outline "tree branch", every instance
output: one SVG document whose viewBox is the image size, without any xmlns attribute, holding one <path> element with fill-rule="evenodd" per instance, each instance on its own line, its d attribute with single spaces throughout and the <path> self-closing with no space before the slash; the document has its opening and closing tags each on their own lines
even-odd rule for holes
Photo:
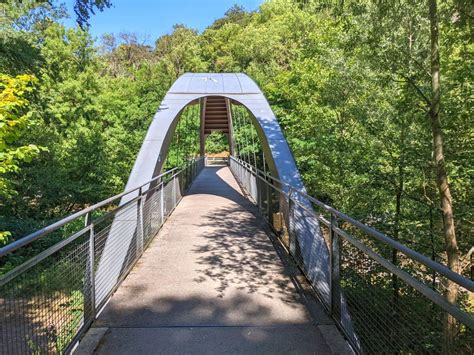
<svg viewBox="0 0 474 355">
<path fill-rule="evenodd" d="M 424 101 L 428 108 L 431 106 L 431 102 L 428 98 L 423 92 L 416 84 L 413 80 L 412 78 L 406 76 L 402 76 L 406 81 L 407 82 L 414 88 Z"/>
</svg>

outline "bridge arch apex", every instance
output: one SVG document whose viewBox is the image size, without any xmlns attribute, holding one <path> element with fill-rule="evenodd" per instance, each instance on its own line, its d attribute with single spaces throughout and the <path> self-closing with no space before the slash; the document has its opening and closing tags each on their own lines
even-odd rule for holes
<svg viewBox="0 0 474 355">
<path fill-rule="evenodd" d="M 218 96 L 235 101 L 245 106 L 250 113 L 260 139 L 268 166 L 274 177 L 278 178 L 284 185 L 280 187 L 284 192 L 290 186 L 300 191 L 305 191 L 302 181 L 292 154 L 278 122 L 265 96 L 254 82 L 247 75 L 239 73 L 229 74 L 200 73 L 196 74 L 188 73 L 180 77 L 171 87 L 165 96 L 149 127 L 126 185 L 126 191 L 145 185 L 161 172 L 179 117 L 184 108 L 193 102 L 212 96 Z M 324 238 L 320 230 L 318 219 L 307 215 L 306 209 L 312 205 L 303 195 L 297 194 L 293 197 L 300 202 L 299 205 L 287 203 L 282 212 L 288 217 L 292 214 L 294 223 L 288 225 L 288 230 L 293 230 L 290 247 L 298 249 L 306 269 L 312 271 L 308 276 L 318 288 L 325 299 L 329 302 L 329 252 Z M 120 269 L 114 269 L 111 273 L 111 260 L 124 264 L 127 256 L 128 248 L 132 245 L 134 233 L 138 230 L 138 211 L 120 212 L 115 216 L 97 273 L 97 282 L 104 285 L 101 289 L 110 290 L 118 279 Z M 122 198 L 121 205 L 138 196 L 138 190 L 135 195 L 131 192 Z M 285 206 L 288 198 L 284 193 L 277 193 L 275 197 Z M 257 177 L 249 173 L 250 184 L 257 185 Z M 124 234 L 122 220 L 126 222 L 127 240 L 120 239 Z M 123 247 L 117 247 L 119 238 Z M 106 297 L 104 292 L 101 297 Z"/>
<path fill-rule="evenodd" d="M 261 90 L 250 77 L 241 73 L 186 73 L 176 80 L 163 99 L 150 125 L 135 162 L 126 186 L 126 190 L 142 185 L 160 173 L 169 149 L 172 137 L 182 111 L 189 105 L 198 100 L 204 100 L 209 97 L 222 97 L 241 104 L 251 113 L 253 123 L 257 131 L 269 168 L 273 175 L 282 181 L 299 189 L 305 190 L 291 151 L 274 114 L 269 104 Z"/>
</svg>

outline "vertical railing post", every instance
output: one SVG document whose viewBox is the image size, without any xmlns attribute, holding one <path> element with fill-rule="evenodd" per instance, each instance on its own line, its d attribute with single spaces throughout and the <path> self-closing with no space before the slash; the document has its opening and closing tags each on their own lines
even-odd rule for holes
<svg viewBox="0 0 474 355">
<path fill-rule="evenodd" d="M 87 267 L 87 280 L 85 283 L 85 287 L 88 287 L 84 291 L 84 323 L 90 323 L 94 321 L 96 315 L 95 310 L 95 267 L 95 246 L 94 225 L 92 222 L 92 217 L 91 212 L 87 212 L 85 219 L 85 226 L 89 228 L 89 243 Z"/>
<path fill-rule="evenodd" d="M 185 190 L 190 186 L 191 176 L 191 165 L 188 161 L 188 164 L 186 170 L 186 179 Z"/>
<path fill-rule="evenodd" d="M 184 178 L 185 181 L 183 183 L 183 190 L 186 190 L 189 185 L 189 162 L 190 161 L 186 162 Z"/>
<path fill-rule="evenodd" d="M 178 181 L 178 189 L 179 191 L 183 191 L 185 190 L 186 182 L 186 168 L 187 170 L 186 164 L 185 166 L 182 170 L 182 171 L 179 176 Z"/>
<path fill-rule="evenodd" d="M 140 187 L 138 191 L 139 197 L 137 201 L 137 223 L 137 247 L 138 255 L 141 255 L 143 253 L 145 236 L 144 235 L 144 226 L 143 205 L 143 196 L 142 187 Z"/>
<path fill-rule="evenodd" d="M 272 204 L 271 197 L 272 199 L 271 190 L 271 186 L 268 180 L 265 180 L 266 187 L 267 209 L 267 218 L 269 223 L 272 223 Z"/>
<path fill-rule="evenodd" d="M 162 226 L 164 222 L 164 190 L 165 190 L 163 181 L 161 181 L 160 184 L 161 184 L 160 193 L 160 207 L 161 219 L 160 226 Z"/>
<path fill-rule="evenodd" d="M 189 188 L 190 185 L 192 180 L 192 162 L 189 162 L 188 160 L 187 170 L 186 187 L 186 189 Z"/>
<path fill-rule="evenodd" d="M 179 174 L 178 183 L 178 192 L 179 190 L 181 197 L 184 192 L 186 184 L 186 167 L 183 172 Z"/>
<path fill-rule="evenodd" d="M 292 197 L 291 199 L 292 192 L 292 188 L 290 187 L 289 186 L 287 204 L 287 208 L 286 225 L 288 237 L 288 248 L 291 254 L 293 250 L 292 249 L 294 245 L 293 246 L 292 240 L 291 225 Z"/>
<path fill-rule="evenodd" d="M 340 280 L 340 239 L 338 233 L 334 230 L 338 225 L 337 217 L 331 212 L 330 229 L 330 248 L 329 252 L 330 260 L 330 310 L 331 314 L 335 319 L 340 320 L 341 312 L 341 303 Z"/>
<path fill-rule="evenodd" d="M 193 160 L 190 160 L 189 164 L 188 173 L 189 180 L 187 188 L 189 188 L 190 185 L 193 180 Z"/>
<path fill-rule="evenodd" d="M 176 174 L 174 174 L 172 178 L 172 200 L 173 202 L 172 205 L 174 209 L 176 206 Z"/>
</svg>

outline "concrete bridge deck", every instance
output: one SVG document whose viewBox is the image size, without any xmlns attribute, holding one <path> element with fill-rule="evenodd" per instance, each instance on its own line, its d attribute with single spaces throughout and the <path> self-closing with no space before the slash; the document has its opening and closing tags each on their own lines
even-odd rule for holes
<svg viewBox="0 0 474 355">
<path fill-rule="evenodd" d="M 104 354 L 130 354 L 165 353 L 169 354 L 202 353 L 284 353 L 310 354 L 345 353 L 348 349 L 341 335 L 301 280 L 298 270 L 286 258 L 268 232 L 267 227 L 255 208 L 243 195 L 228 167 L 207 167 L 201 173 L 147 250 L 99 316 L 77 352 Z"/>
</svg>

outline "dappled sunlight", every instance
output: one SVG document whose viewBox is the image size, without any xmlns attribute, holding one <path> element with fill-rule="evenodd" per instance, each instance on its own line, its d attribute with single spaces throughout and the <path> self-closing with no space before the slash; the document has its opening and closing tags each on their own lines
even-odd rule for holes
<svg viewBox="0 0 474 355">
<path fill-rule="evenodd" d="M 162 345 L 168 341 L 163 338 L 163 329 L 178 327 L 170 336 L 178 336 L 184 342 L 205 335 L 198 332 L 185 333 L 186 327 L 216 327 L 216 334 L 225 328 L 241 346 L 268 346 L 284 339 L 287 345 L 292 336 L 299 333 L 305 344 L 301 349 L 309 349 L 322 340 L 311 314 L 306 307 L 306 301 L 299 291 L 301 286 L 295 277 L 297 273 L 295 268 L 281 259 L 266 231 L 267 227 L 254 205 L 243 196 L 237 183 L 228 167 L 213 167 L 204 169 L 193 183 L 189 191 L 137 265 L 114 295 L 94 326 L 111 328 L 111 335 L 106 336 L 98 353 L 113 349 L 112 337 L 123 329 L 141 328 L 156 329 L 158 342 Z M 286 330 L 276 340 L 274 329 Z"/>
</svg>

